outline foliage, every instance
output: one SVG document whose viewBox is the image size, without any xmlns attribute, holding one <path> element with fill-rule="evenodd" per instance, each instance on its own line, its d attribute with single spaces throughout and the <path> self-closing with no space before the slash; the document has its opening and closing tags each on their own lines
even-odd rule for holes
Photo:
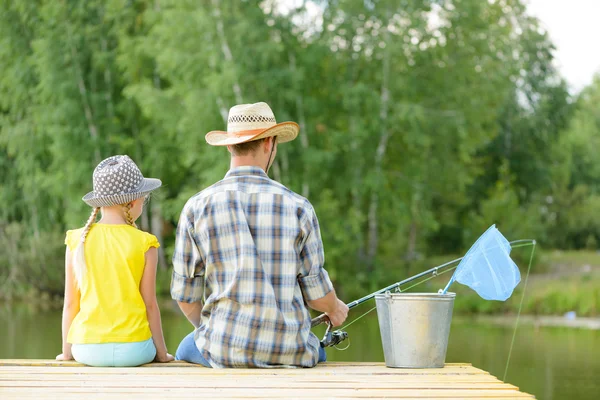
<svg viewBox="0 0 600 400">
<path fill-rule="evenodd" d="M 0 171 L 0 224 L 4 233 L 17 226 L 23 246 L 36 246 L 34 260 L 47 260 L 48 290 L 54 291 L 63 269 L 55 246 L 62 246 L 62 231 L 82 225 L 90 211 L 80 199 L 91 187 L 91 172 L 99 160 L 112 154 L 130 154 L 146 175 L 160 177 L 165 184 L 141 216 L 141 228 L 155 232 L 162 244 L 160 262 L 166 270 L 173 245 L 173 229 L 185 200 L 222 177 L 228 168 L 227 151 L 206 146 L 203 134 L 224 127 L 228 108 L 235 103 L 265 101 L 271 105 L 279 121 L 298 120 L 302 133 L 295 142 L 280 146 L 272 177 L 310 199 L 319 214 L 329 270 L 344 297 L 353 297 L 398 277 L 426 255 L 462 252 L 481 231 L 494 222 L 512 239 L 530 236 L 557 248 L 594 248 L 600 240 L 598 147 L 600 78 L 574 102 L 552 64 L 552 44 L 535 19 L 527 15 L 522 0 L 445 0 L 307 1 L 297 7 L 281 1 L 80 0 L 19 2 L 0 0 Z M 0 273 L 8 276 L 33 259 L 0 250 Z M 25 274 L 19 274 L 20 285 L 32 284 Z"/>
<path fill-rule="evenodd" d="M 0 245 L 4 249 L 0 256 L 0 298 L 10 298 L 14 295 L 21 297 L 27 297 L 30 289 L 51 294 L 62 294 L 64 285 L 64 241 L 63 234 L 55 231 L 43 232 L 38 235 L 31 235 L 24 226 L 17 223 L 12 223 L 5 226 L 0 226 Z"/>
</svg>

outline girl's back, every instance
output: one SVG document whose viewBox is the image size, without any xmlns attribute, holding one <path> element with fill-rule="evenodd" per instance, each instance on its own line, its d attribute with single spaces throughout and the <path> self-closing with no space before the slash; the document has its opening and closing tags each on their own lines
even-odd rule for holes
<svg viewBox="0 0 600 400">
<path fill-rule="evenodd" d="M 126 224 L 121 225 L 96 223 L 92 225 L 85 241 L 85 259 L 87 267 L 80 286 L 81 297 L 80 302 L 80 311 L 74 320 L 69 332 L 68 341 L 72 343 L 90 343 L 135 342 L 149 339 L 151 334 L 146 315 L 146 307 L 139 289 L 145 266 L 145 253 L 152 247 L 160 247 L 156 237 Z M 81 238 L 82 229 L 68 231 L 65 241 L 70 250 L 74 252 Z"/>
<path fill-rule="evenodd" d="M 144 204 L 151 193 L 163 184 L 159 179 L 145 178 L 135 163 L 127 156 L 112 156 L 102 161 L 95 169 L 93 175 L 93 190 L 81 199 L 93 209 L 83 229 L 67 231 L 65 242 L 67 246 L 65 261 L 65 294 L 62 324 L 63 340 L 62 353 L 57 356 L 58 360 L 75 360 L 91 366 L 136 366 L 153 361 L 166 362 L 173 360 L 173 356 L 168 353 L 165 345 L 155 287 L 159 243 L 155 236 L 137 229 L 135 222 L 142 213 Z M 95 222 L 100 213 L 101 217 L 99 224 Z"/>
</svg>

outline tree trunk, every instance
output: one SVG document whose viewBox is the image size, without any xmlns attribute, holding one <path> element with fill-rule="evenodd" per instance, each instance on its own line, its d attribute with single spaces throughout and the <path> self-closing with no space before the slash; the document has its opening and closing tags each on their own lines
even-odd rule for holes
<svg viewBox="0 0 600 400">
<path fill-rule="evenodd" d="M 142 211 L 141 217 L 141 221 L 140 225 L 141 229 L 145 231 L 149 231 L 150 229 L 149 216 L 149 212 L 147 208 L 148 207 L 144 207 Z"/>
<path fill-rule="evenodd" d="M 296 86 L 296 105 L 300 130 L 299 136 L 302 149 L 304 155 L 308 154 L 308 149 L 309 145 L 308 134 L 303 104 L 303 99 L 301 91 L 301 85 Z M 302 189 L 302 196 L 308 199 L 310 192 L 310 186 L 308 180 L 308 162 L 304 161 L 303 164 Z M 290 69 L 294 75 L 297 73 L 296 60 L 293 53 L 289 53 Z"/>
<path fill-rule="evenodd" d="M 384 36 L 384 41 L 387 45 L 384 54 L 382 69 L 382 82 L 380 100 L 380 110 L 381 134 L 374 161 L 375 175 L 378 180 L 382 174 L 382 165 L 386 150 L 390 134 L 387 124 L 389 100 L 389 71 L 390 67 L 389 40 L 389 33 L 386 29 Z M 372 190 L 369 208 L 368 219 L 368 232 L 369 236 L 367 254 L 367 271 L 370 272 L 374 269 L 374 260 L 377 252 L 378 244 L 378 206 L 379 198 L 378 194 L 379 184 Z"/>
<path fill-rule="evenodd" d="M 163 226 L 162 209 L 159 201 L 155 198 L 152 202 L 150 224 L 150 231 L 157 239 L 159 243 L 163 243 Z M 158 266 L 163 269 L 167 269 L 168 267 L 163 245 L 158 248 Z M 160 76 L 156 67 L 156 65 L 153 72 L 153 84 L 156 89 L 160 90 L 162 86 Z M 155 9 L 159 10 L 158 2 L 155 2 Z"/>
<path fill-rule="evenodd" d="M 92 109 L 88 100 L 87 90 L 82 71 L 78 61 L 78 54 L 70 33 L 70 24 L 67 27 L 67 33 L 69 37 L 69 43 L 71 54 L 73 61 L 73 66 L 78 87 L 84 110 L 84 114 L 88 125 L 88 130 L 93 142 L 95 149 L 94 151 L 95 163 L 99 164 L 101 160 L 101 156 L 99 148 L 98 137 L 99 137 L 97 125 L 95 123 Z"/>
<path fill-rule="evenodd" d="M 152 202 L 151 213 L 151 231 L 153 235 L 155 235 L 159 242 L 159 243 L 163 243 L 163 238 L 162 234 L 163 226 L 162 210 L 160 204 L 155 198 Z M 163 246 L 158 248 L 158 263 L 159 267 L 163 269 L 167 269 L 168 264 L 167 263 L 166 257 Z"/>
<path fill-rule="evenodd" d="M 378 243 L 378 227 L 377 214 L 378 202 L 379 198 L 377 193 L 375 189 L 371 195 L 371 196 L 368 214 L 368 241 L 366 263 L 366 268 L 369 273 L 374 270 L 374 262 L 377 251 Z"/>
<path fill-rule="evenodd" d="M 352 208 L 356 214 L 361 213 L 363 198 L 362 190 L 363 184 L 362 167 L 361 163 L 356 165 L 353 165 L 354 169 L 353 183 L 351 191 L 352 203 Z M 351 141 L 350 145 L 351 153 L 351 157 L 361 157 L 360 144 L 356 134 L 356 116 L 350 116 L 350 135 Z M 363 230 L 359 228 L 356 232 L 355 241 L 357 245 L 357 253 L 356 253 L 359 264 L 362 264 L 366 262 L 366 248 L 364 238 Z"/>
<path fill-rule="evenodd" d="M 272 164 L 273 175 L 275 180 L 281 183 L 282 181 L 282 176 L 281 169 L 279 163 L 280 162 L 274 161 Z"/>
<path fill-rule="evenodd" d="M 115 113 L 114 112 L 114 103 L 112 97 L 112 77 L 111 72 L 109 67 L 107 66 L 104 72 L 104 78 L 106 86 L 105 96 L 105 100 L 107 105 L 107 111 L 110 121 L 114 122 Z M 108 46 L 107 41 L 104 37 L 101 42 L 102 51 L 106 53 L 108 50 Z"/>
<path fill-rule="evenodd" d="M 221 97 L 219 96 L 217 96 L 217 100 L 216 98 L 218 109 L 219 107 L 219 111 L 226 126 L 228 119 L 228 111 Z"/>
<path fill-rule="evenodd" d="M 212 0 L 213 10 L 213 15 L 215 18 L 217 33 L 220 42 L 223 55 L 227 64 L 230 65 L 234 65 L 233 57 L 225 34 L 221 11 L 219 5 L 219 0 Z M 236 80 L 233 84 L 233 90 L 237 104 L 243 104 L 243 99 L 242 92 L 238 81 Z"/>
<path fill-rule="evenodd" d="M 405 258 L 410 261 L 415 259 L 417 255 L 416 249 L 418 233 L 418 223 L 419 219 L 418 210 L 420 199 L 420 195 L 418 190 L 413 192 L 411 199 L 411 221 L 409 229 L 409 234 L 407 252 Z"/>
<path fill-rule="evenodd" d="M 132 124 L 131 130 L 135 145 L 134 160 L 142 160 L 142 143 L 140 139 L 139 132 L 139 128 L 137 116 L 137 112 L 133 119 Z M 150 231 L 149 215 L 149 211 L 147 207 L 143 207 L 142 210 L 140 226 L 142 230 L 146 231 Z"/>
<path fill-rule="evenodd" d="M 417 228 L 417 224 L 415 220 L 415 217 L 413 217 L 410 224 L 408 245 L 406 259 L 411 260 L 415 259 L 416 257 L 416 250 Z"/>
<path fill-rule="evenodd" d="M 31 210 L 32 214 L 31 216 L 32 220 L 32 224 L 34 233 L 34 237 L 39 240 L 40 234 L 40 228 L 38 208 L 37 207 L 34 200 L 32 203 Z"/>
</svg>

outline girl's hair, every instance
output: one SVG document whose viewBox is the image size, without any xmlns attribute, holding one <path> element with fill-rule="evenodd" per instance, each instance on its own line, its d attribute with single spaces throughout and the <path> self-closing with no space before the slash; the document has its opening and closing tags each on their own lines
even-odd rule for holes
<svg viewBox="0 0 600 400">
<path fill-rule="evenodd" d="M 95 221 L 100 208 L 96 206 L 93 210 L 83 229 L 81 237 L 73 256 L 73 266 L 76 282 L 81 288 L 81 283 L 86 271 L 86 266 L 84 250 L 85 241 L 91 227 Z M 131 203 L 127 203 L 122 205 L 127 223 L 132 226 L 137 228 L 137 227 L 130 213 Z"/>
<path fill-rule="evenodd" d="M 85 276 L 86 266 L 84 252 L 84 246 L 86 238 L 92 225 L 95 221 L 98 213 L 100 209 L 99 207 L 95 207 L 92 212 L 83 229 L 80 240 L 75 250 L 73 257 L 73 268 L 76 281 L 77 285 L 81 287 L 82 278 Z"/>
<path fill-rule="evenodd" d="M 123 206 L 126 219 L 127 223 L 132 226 L 137 228 L 137 226 L 131 216 L 130 211 L 131 207 L 131 203 L 126 203 L 128 204 L 121 205 Z"/>
</svg>

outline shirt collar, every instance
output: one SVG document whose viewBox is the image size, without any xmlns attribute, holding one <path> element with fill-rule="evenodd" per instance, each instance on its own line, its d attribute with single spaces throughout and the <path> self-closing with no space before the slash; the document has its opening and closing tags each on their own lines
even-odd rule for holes
<svg viewBox="0 0 600 400">
<path fill-rule="evenodd" d="M 255 166 L 241 166 L 230 169 L 225 176 L 225 178 L 235 177 L 248 176 L 258 176 L 268 178 L 268 176 L 262 168 Z"/>
</svg>

